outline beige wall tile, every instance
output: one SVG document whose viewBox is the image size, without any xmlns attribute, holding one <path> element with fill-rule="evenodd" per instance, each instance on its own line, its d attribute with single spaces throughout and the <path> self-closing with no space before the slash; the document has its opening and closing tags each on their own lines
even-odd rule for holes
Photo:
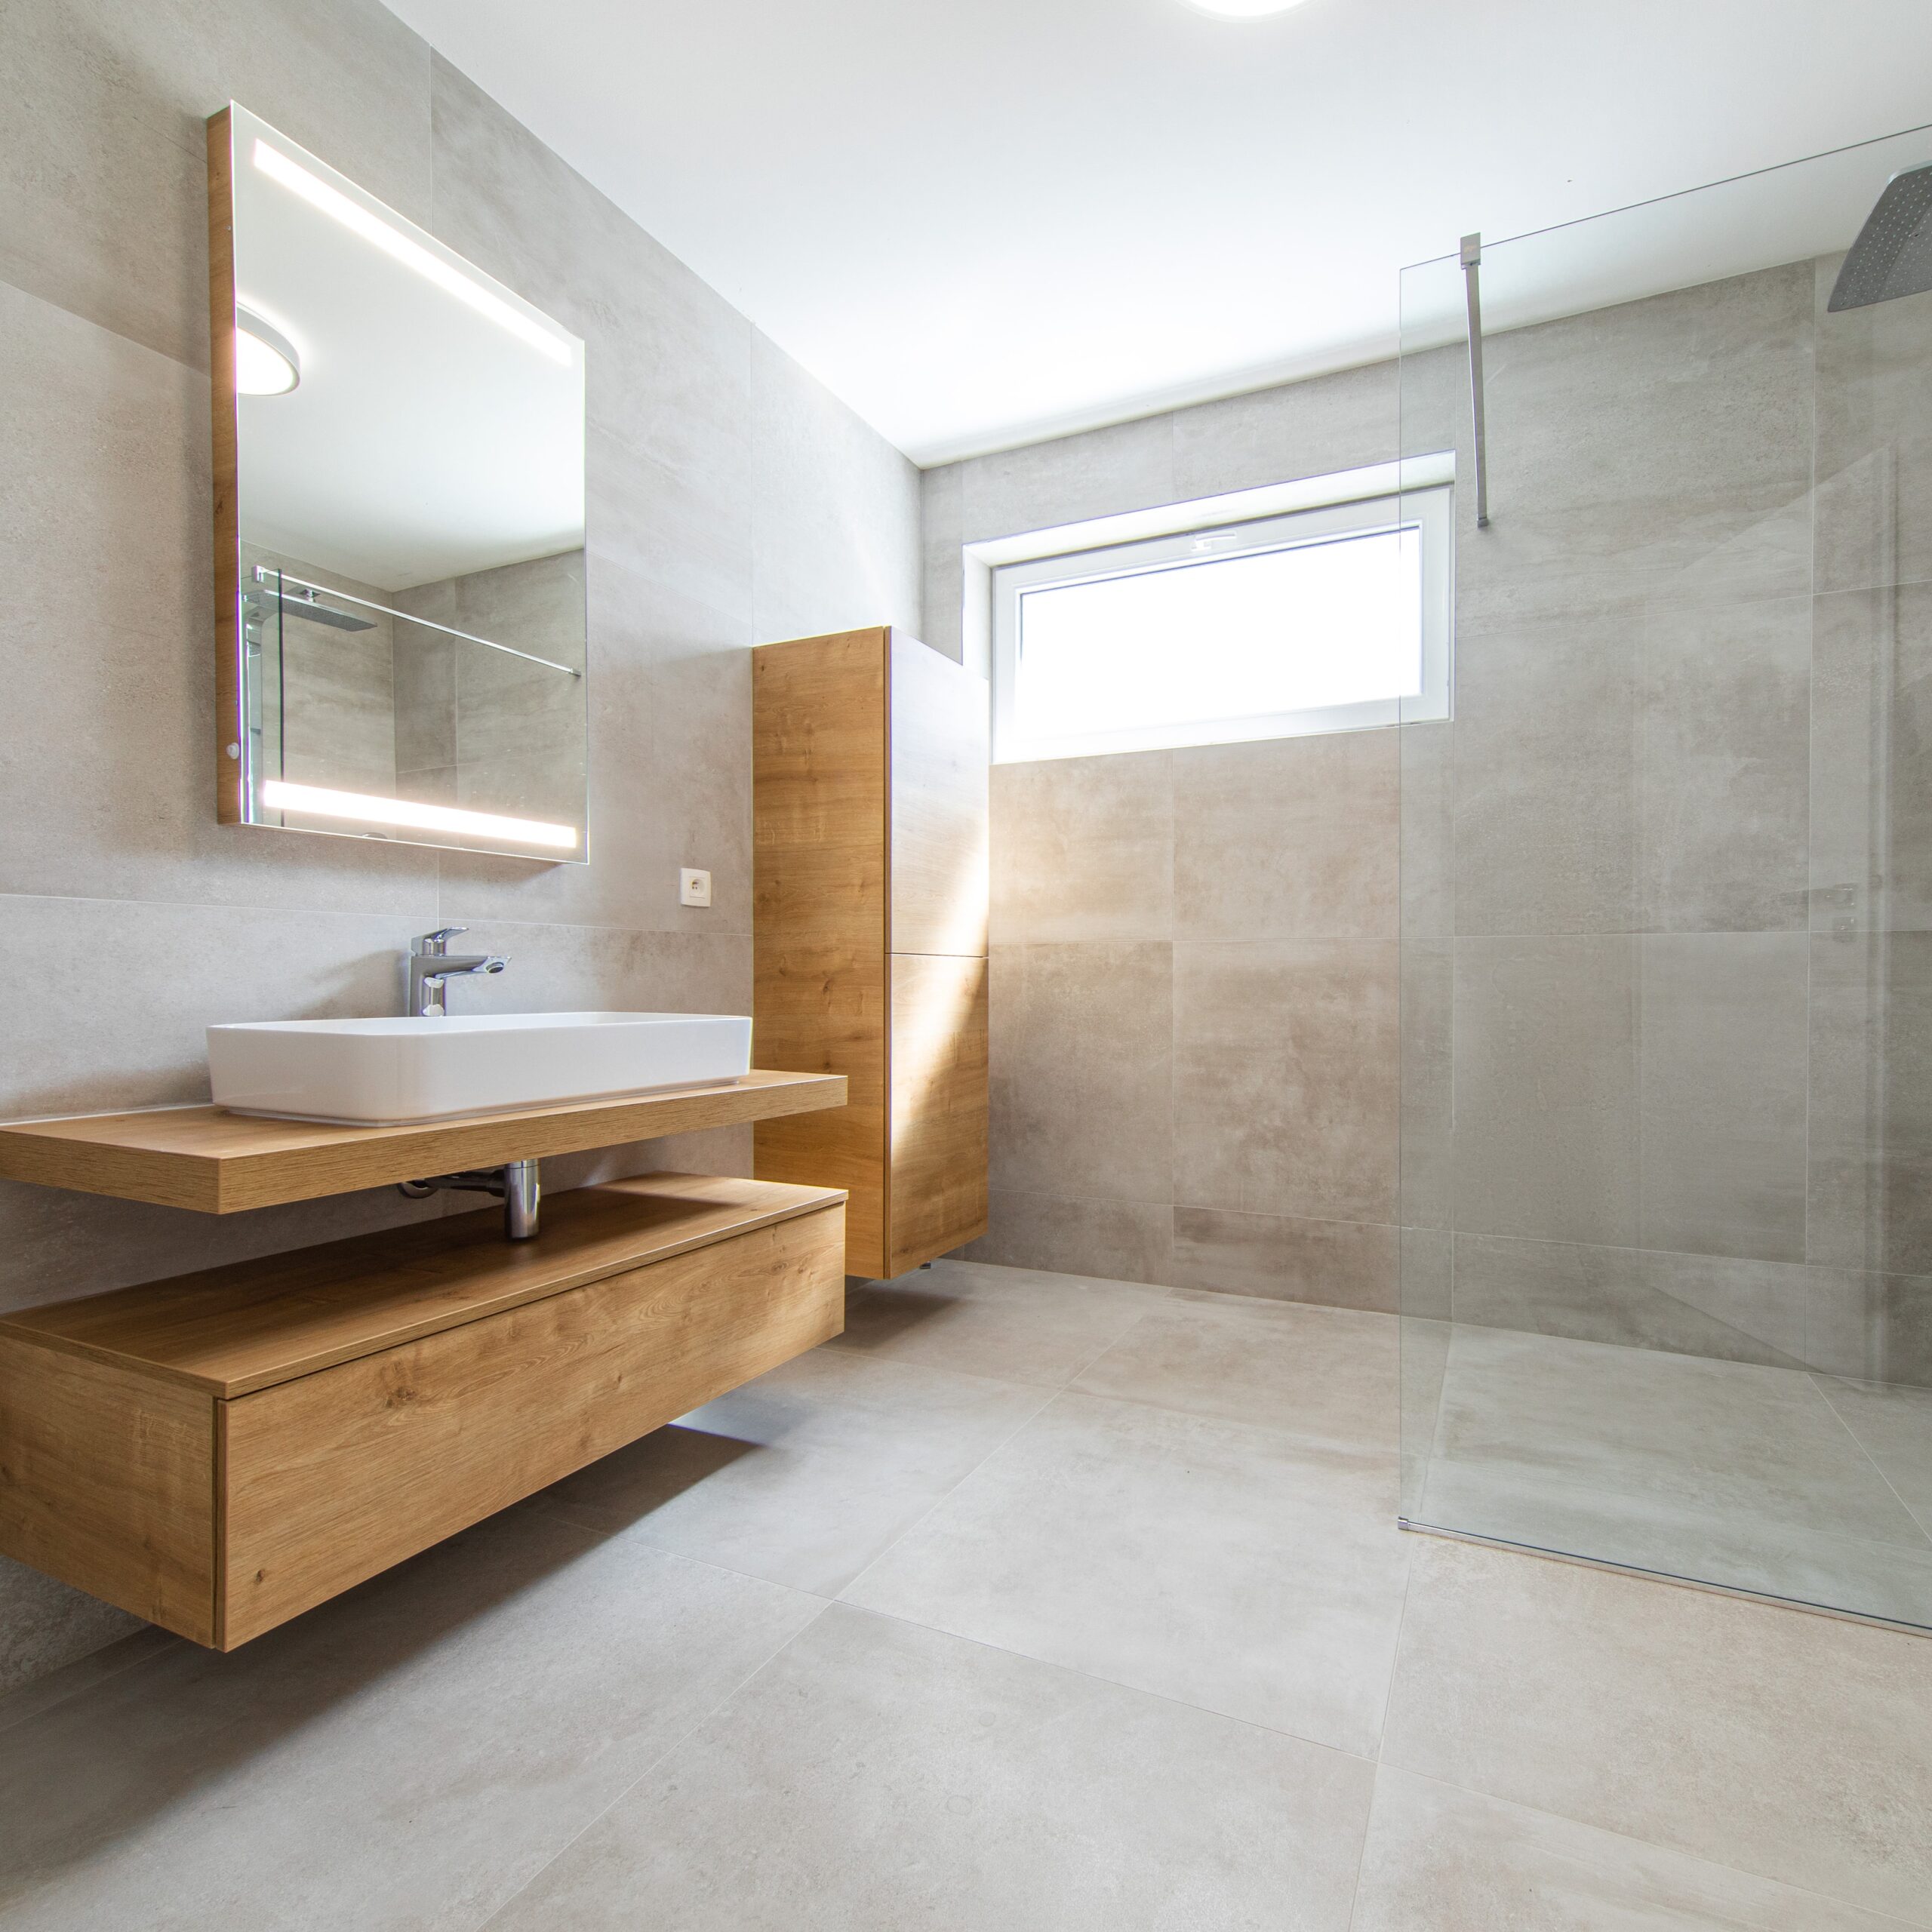
<svg viewBox="0 0 1932 1932">
<path fill-rule="evenodd" d="M 995 1189 L 990 1192 L 988 1233 L 959 1251 L 965 1260 L 1147 1284 L 1165 1284 L 1171 1272 L 1171 1208 L 1166 1201 L 1074 1198 Z"/>
<path fill-rule="evenodd" d="M 999 1192 L 1164 1203 L 1171 1198 L 1173 1091 L 1172 947 L 1154 942 L 1099 942 L 995 947 L 991 956 L 991 1186 Z"/>
<path fill-rule="evenodd" d="M 1398 368 L 1395 361 L 1384 361 L 1183 409 L 1173 416 L 1174 487 L 1178 500 L 1185 500 L 1389 461 L 1397 452 Z"/>
<path fill-rule="evenodd" d="M 1807 723 L 1811 648 L 1811 600 L 1800 597 L 1647 614 L 1638 626 L 1636 707 L 1638 924 L 1660 931 L 1800 931 L 1808 924 L 1809 752 Z"/>
<path fill-rule="evenodd" d="M 1174 811 L 1172 752 L 1155 752 L 994 765 L 991 774 L 992 940 L 995 945 L 1085 940 L 1167 940 L 1173 936 Z"/>
<path fill-rule="evenodd" d="M 961 537 L 967 543 L 1025 532 L 1174 501 L 1173 418 L 1162 414 L 969 460 L 961 463 Z"/>
<path fill-rule="evenodd" d="M 1458 585 L 1461 614 L 1490 622 L 1504 614 L 1630 611 L 1656 600 L 1731 600 L 1809 593 L 1812 412 L 1812 272 L 1803 262 L 1488 337 L 1484 358 L 1487 426 L 1493 456 L 1492 527 L 1481 536 L 1481 569 Z"/>
<path fill-rule="evenodd" d="M 1632 626 L 1627 619 L 1555 614 L 1520 620 L 1506 628 L 1463 622 L 1457 639 L 1457 715 L 1454 728 L 1454 888 L 1456 931 L 1472 934 L 1565 934 L 1629 931 L 1635 924 L 1638 820 L 1634 757 L 1636 654 Z"/>
<path fill-rule="evenodd" d="M 1817 588 L 1823 591 L 1932 579 L 1932 401 L 1927 395 L 1924 373 L 1932 355 L 1932 303 L 1909 298 L 1831 315 L 1825 308 L 1841 257 L 1822 257 L 1817 266 Z"/>
<path fill-rule="evenodd" d="M 1174 949 L 1174 1198 L 1182 1204 L 1336 1220 L 1392 1222 L 1396 1193 L 1398 1073 L 1397 946 L 1389 941 L 1283 940 L 1177 946 Z"/>
<path fill-rule="evenodd" d="M 72 1589 L 6 1557 L 0 1559 L 0 1696 L 48 1677 L 51 1673 L 146 1627 L 134 1616 Z"/>
<path fill-rule="evenodd" d="M 205 116 L 235 98 L 411 219 L 427 222 L 429 211 L 429 48 L 393 15 L 353 0 L 321 0 L 315 6 L 208 9 L 189 0 L 158 0 L 131 14 L 109 0 L 77 0 L 77 4 L 15 8 L 0 54 L 0 82 L 11 106 L 0 134 L 0 279 L 198 370 L 208 367 Z"/>
<path fill-rule="evenodd" d="M 1453 1308 L 1457 1321 L 1790 1368 L 1810 1366 L 1814 1312 L 1858 1278 L 1836 1271 L 1775 1262 L 1460 1235 L 1455 1238 Z"/>
<path fill-rule="evenodd" d="M 1393 1313 L 1398 1306 L 1397 1229 L 1391 1226 L 1177 1206 L 1174 1213 L 1173 1281 L 1176 1285 L 1246 1296 Z"/>
<path fill-rule="evenodd" d="M 1392 1765 L 1906 1919 L 1924 1923 L 1932 1878 L 1932 1647 L 1916 1638 L 1522 1556 L 1434 1541 L 1418 1543 L 1383 1756 Z"/>
<path fill-rule="evenodd" d="M 1641 1244 L 1670 1251 L 1792 1262 L 1805 1259 L 1806 1126 L 1808 1047 L 1807 997 L 1810 940 L 1804 933 L 1645 935 L 1639 943 Z"/>
<path fill-rule="evenodd" d="M 1465 1231 L 1632 1246 L 1638 1226 L 1636 941 L 1626 936 L 1561 938 L 1469 938 L 1456 943 L 1454 1005 L 1457 1095 L 1454 1167 L 1457 1225 Z"/>
<path fill-rule="evenodd" d="M 1406 1227 L 1447 1228 L 1454 1217 L 1455 1044 L 1454 1030 L 1454 955 L 1452 945 L 1406 941 L 1400 954 L 1400 1074 L 1399 1221 Z"/>
<path fill-rule="evenodd" d="M 963 542 L 963 478 L 960 465 L 952 464 L 924 471 L 920 475 L 922 571 L 918 635 L 932 648 L 959 662 L 962 658 Z"/>
<path fill-rule="evenodd" d="M 1184 749 L 1173 752 L 1175 937 L 1189 941 L 1270 938 L 1388 939 L 1397 937 L 1400 801 L 1399 734 L 1386 729 Z"/>
</svg>

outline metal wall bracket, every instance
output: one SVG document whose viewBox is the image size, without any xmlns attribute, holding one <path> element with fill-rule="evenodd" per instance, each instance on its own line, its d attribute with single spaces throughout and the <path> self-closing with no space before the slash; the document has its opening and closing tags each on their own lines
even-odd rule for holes
<svg viewBox="0 0 1932 1932">
<path fill-rule="evenodd" d="M 1460 260 L 1465 275 L 1472 400 L 1477 528 L 1487 528 L 1489 517 L 1480 278 L 1481 239 L 1479 232 L 1463 236 L 1460 245 Z"/>
</svg>

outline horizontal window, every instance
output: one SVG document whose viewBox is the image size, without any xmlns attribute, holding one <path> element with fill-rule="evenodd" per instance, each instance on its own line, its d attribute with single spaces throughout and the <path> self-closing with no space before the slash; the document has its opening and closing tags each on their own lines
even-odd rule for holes
<svg viewBox="0 0 1932 1932">
<path fill-rule="evenodd" d="M 993 576 L 995 757 L 1011 761 L 1349 730 L 1449 715 L 1451 487 L 1446 485 L 1001 566 Z"/>
</svg>

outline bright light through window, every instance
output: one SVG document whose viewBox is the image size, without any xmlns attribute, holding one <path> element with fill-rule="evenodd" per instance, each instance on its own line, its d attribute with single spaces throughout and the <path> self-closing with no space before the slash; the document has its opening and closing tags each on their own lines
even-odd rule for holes
<svg viewBox="0 0 1932 1932">
<path fill-rule="evenodd" d="M 1038 737 L 1302 711 L 1421 693 L 1420 553 L 1417 532 L 1396 530 L 1196 562 L 1022 594 L 1016 721 L 1023 735 Z"/>
<path fill-rule="evenodd" d="M 995 608 L 998 756 L 1011 760 L 1347 729 L 1446 714 L 1447 497 L 1444 490 L 1298 512 L 1258 522 L 1012 565 L 1000 570 Z"/>
</svg>

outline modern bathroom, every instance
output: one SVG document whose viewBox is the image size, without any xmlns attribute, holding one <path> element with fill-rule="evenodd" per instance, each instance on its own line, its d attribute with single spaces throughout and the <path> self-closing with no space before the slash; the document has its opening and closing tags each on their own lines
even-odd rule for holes
<svg viewBox="0 0 1932 1932">
<path fill-rule="evenodd" d="M 949 10 L 457 0 L 9 0 L 1 14 L 0 950 L 0 1927 L 5 1932 L 1932 1932 L 1932 13 L 1908 0 L 1641 0 L 1595 14 L 1497 0 L 978 0 Z"/>
</svg>

